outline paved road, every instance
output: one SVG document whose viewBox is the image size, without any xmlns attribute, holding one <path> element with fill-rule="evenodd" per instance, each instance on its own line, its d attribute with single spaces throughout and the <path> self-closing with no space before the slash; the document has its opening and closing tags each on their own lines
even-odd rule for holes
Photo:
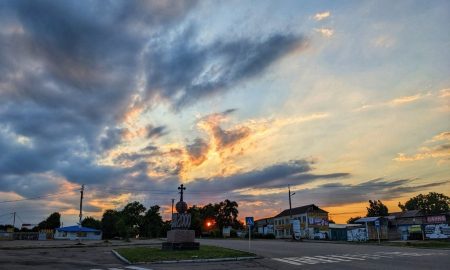
<svg viewBox="0 0 450 270">
<path fill-rule="evenodd" d="M 112 247 L 54 248 L 44 248 L 13 250 L 0 250 L 0 269 L 16 270 L 25 269 L 42 270 L 47 269 L 82 270 L 127 270 L 131 269 L 140 270 L 197 269 L 232 270 L 256 269 L 260 270 L 277 269 L 420 269 L 447 269 L 450 264 L 450 250 L 439 250 L 404 248 L 369 245 L 336 244 L 323 242 L 316 243 L 312 242 L 294 242 L 274 240 L 258 240 L 252 242 L 251 251 L 264 258 L 255 260 L 226 262 L 202 263 L 152 264 L 129 266 L 122 263 L 111 254 Z M 200 240 L 201 244 L 215 245 L 248 251 L 248 242 L 241 240 Z"/>
<path fill-rule="evenodd" d="M 256 266 L 262 269 L 449 269 L 450 261 L 450 250 L 415 249 L 411 248 L 370 245 L 341 244 L 322 242 L 297 242 L 273 240 L 258 240 L 252 241 L 250 251 L 264 257 L 260 265 Z M 236 240 L 201 240 L 201 244 L 208 244 L 248 251 L 248 241 Z"/>
</svg>

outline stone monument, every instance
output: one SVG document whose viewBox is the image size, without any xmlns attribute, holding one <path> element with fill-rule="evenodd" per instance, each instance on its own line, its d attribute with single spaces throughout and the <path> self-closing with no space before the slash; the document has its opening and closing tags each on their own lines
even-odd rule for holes
<svg viewBox="0 0 450 270">
<path fill-rule="evenodd" d="M 187 203 L 183 201 L 183 193 L 186 189 L 182 183 L 178 188 L 180 195 L 180 201 L 176 205 L 176 209 L 177 213 L 172 214 L 171 230 L 167 232 L 167 242 L 162 243 L 162 250 L 198 250 L 201 244 L 195 241 L 195 231 L 189 229 L 191 222 L 191 214 L 186 213 L 188 208 Z"/>
</svg>

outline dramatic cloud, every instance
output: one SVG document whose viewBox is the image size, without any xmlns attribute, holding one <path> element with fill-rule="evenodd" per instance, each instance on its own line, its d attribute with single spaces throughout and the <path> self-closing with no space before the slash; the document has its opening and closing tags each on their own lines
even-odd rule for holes
<svg viewBox="0 0 450 270">
<path fill-rule="evenodd" d="M 395 98 L 394 99 L 383 102 L 371 104 L 364 105 L 359 108 L 358 108 L 354 111 L 362 111 L 379 108 L 388 107 L 395 107 L 400 106 L 419 101 L 419 100 L 423 99 L 432 95 L 431 93 L 419 93 L 414 95 Z"/>
<path fill-rule="evenodd" d="M 304 38 L 290 34 L 281 34 L 277 33 L 269 36 L 260 38 L 232 40 L 219 40 L 209 44 L 198 43 L 195 39 L 196 33 L 194 28 L 190 27 L 166 41 L 163 37 L 156 38 L 148 45 L 151 49 L 147 56 L 147 88 L 150 96 L 161 96 L 175 102 L 177 108 L 189 104 L 197 100 L 226 90 L 237 83 L 260 74 L 279 59 L 297 50 L 305 47 L 307 43 Z"/>
<path fill-rule="evenodd" d="M 370 199 L 375 199 L 388 200 L 397 198 L 413 192 L 423 191 L 425 188 L 429 188 L 442 186 L 449 183 L 444 181 L 425 184 L 414 184 L 414 180 L 410 179 L 392 180 L 391 181 L 379 178 L 356 184 L 331 183 L 320 185 L 314 188 L 308 188 L 297 190 L 293 190 L 301 201 L 315 203 L 324 207 L 342 205 L 362 202 L 366 202 Z M 244 201 L 262 201 L 268 203 L 273 203 L 280 200 L 284 200 L 285 194 L 283 193 L 262 194 L 254 195 L 249 194 L 241 195 L 237 198 Z"/>
<path fill-rule="evenodd" d="M 319 33 L 323 36 L 328 38 L 332 36 L 333 36 L 334 32 L 334 30 L 330 28 L 316 28 L 315 31 Z"/>
<path fill-rule="evenodd" d="M 317 21 L 320 21 L 329 17 L 332 14 L 328 11 L 324 11 L 326 12 L 317 13 L 314 15 L 314 19 Z"/>
<path fill-rule="evenodd" d="M 417 153 L 412 155 L 408 155 L 403 153 L 399 153 L 396 158 L 393 159 L 396 161 L 403 162 L 412 161 L 416 161 L 428 159 L 437 159 L 441 162 L 450 161 L 450 132 L 443 132 L 433 137 L 430 141 L 426 142 L 426 144 L 433 144 L 430 146 L 424 146 L 419 149 Z"/>
<path fill-rule="evenodd" d="M 196 138 L 194 142 L 186 147 L 190 160 L 193 165 L 198 165 L 202 164 L 205 159 L 206 159 L 209 148 L 209 146 L 205 141 L 200 138 Z"/>
<path fill-rule="evenodd" d="M 258 170 L 235 174 L 225 177 L 215 177 L 211 179 L 196 179 L 189 184 L 195 189 L 200 189 L 212 192 L 223 192 L 251 188 L 268 189 L 284 187 L 288 185 L 299 185 L 311 182 L 320 179 L 328 179 L 346 177 L 350 175 L 347 173 L 337 173 L 321 175 L 307 173 L 312 170 L 310 161 L 302 160 L 296 160 L 288 162 L 277 164 Z"/>
<path fill-rule="evenodd" d="M 158 138 L 167 134 L 167 127 L 165 126 L 155 126 L 149 125 L 147 128 L 147 138 L 151 139 L 154 138 Z"/>
</svg>

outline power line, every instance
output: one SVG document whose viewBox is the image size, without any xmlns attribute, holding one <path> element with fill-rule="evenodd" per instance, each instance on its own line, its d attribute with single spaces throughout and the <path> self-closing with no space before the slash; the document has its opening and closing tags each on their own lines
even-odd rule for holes
<svg viewBox="0 0 450 270">
<path fill-rule="evenodd" d="M 0 204 L 5 203 L 17 202 L 31 200 L 35 200 L 49 197 L 56 196 L 73 192 L 74 191 L 79 190 L 77 189 L 73 190 L 72 190 L 64 192 L 57 193 L 45 195 L 33 197 L 21 199 L 12 200 L 0 201 Z"/>
</svg>

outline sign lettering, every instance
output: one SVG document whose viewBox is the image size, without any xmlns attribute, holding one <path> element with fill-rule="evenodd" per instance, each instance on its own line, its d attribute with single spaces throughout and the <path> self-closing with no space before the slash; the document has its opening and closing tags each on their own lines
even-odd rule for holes
<svg viewBox="0 0 450 270">
<path fill-rule="evenodd" d="M 187 229 L 190 227 L 191 223 L 191 214 L 184 214 L 174 213 L 172 217 L 171 228 L 172 229 Z"/>
</svg>

